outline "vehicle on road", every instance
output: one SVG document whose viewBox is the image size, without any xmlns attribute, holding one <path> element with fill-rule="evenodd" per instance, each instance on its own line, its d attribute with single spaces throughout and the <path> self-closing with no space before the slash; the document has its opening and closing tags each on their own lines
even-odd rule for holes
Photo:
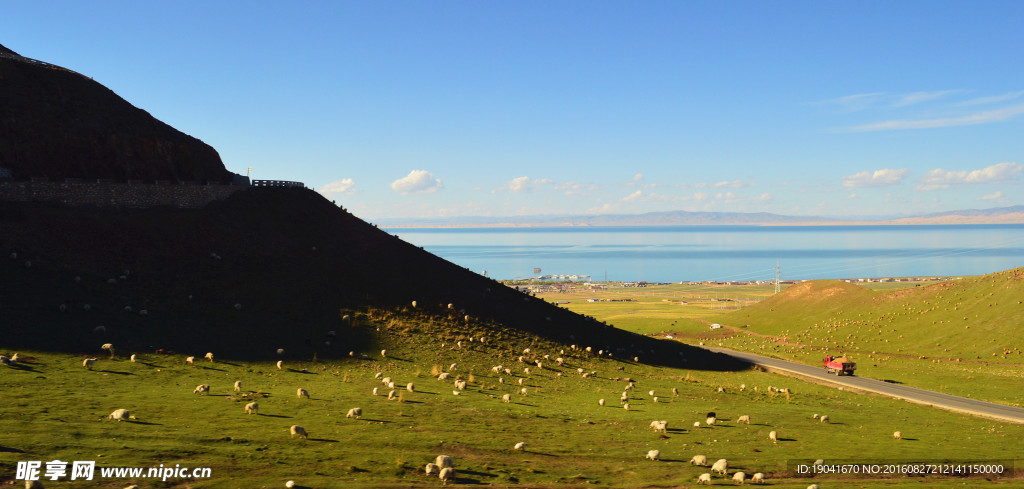
<svg viewBox="0 0 1024 489">
<path fill-rule="evenodd" d="M 856 368 L 856 363 L 851 361 L 844 355 L 839 357 L 827 356 L 824 360 L 824 366 L 826 373 L 835 374 L 838 376 L 845 375 L 853 375 Z"/>
</svg>

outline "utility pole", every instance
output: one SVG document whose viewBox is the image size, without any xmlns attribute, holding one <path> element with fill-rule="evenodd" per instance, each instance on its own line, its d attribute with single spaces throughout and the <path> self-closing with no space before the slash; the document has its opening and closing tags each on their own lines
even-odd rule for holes
<svg viewBox="0 0 1024 489">
<path fill-rule="evenodd" d="M 776 294 L 780 292 L 780 265 L 778 259 L 777 261 L 776 269 L 775 282 L 775 292 Z"/>
</svg>

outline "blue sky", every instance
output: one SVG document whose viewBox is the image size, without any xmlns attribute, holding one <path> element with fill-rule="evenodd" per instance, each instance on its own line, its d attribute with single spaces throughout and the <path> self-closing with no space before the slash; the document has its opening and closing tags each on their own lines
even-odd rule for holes
<svg viewBox="0 0 1024 489">
<path fill-rule="evenodd" d="M 0 19 L 1 44 L 23 55 L 61 65 L 92 77 L 135 105 L 217 149 L 229 170 L 259 178 L 301 180 L 365 219 L 478 215 L 633 213 L 670 210 L 759 212 L 846 217 L 877 217 L 1024 204 L 1024 29 L 1024 1 L 952 2 L 743 2 L 737 1 L 589 2 L 148 2 L 8 2 Z"/>
</svg>

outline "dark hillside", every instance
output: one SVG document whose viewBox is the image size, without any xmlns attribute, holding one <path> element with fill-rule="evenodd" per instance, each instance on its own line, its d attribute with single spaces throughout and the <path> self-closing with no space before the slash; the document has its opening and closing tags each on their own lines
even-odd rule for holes
<svg viewBox="0 0 1024 489">
<path fill-rule="evenodd" d="M 66 178 L 86 179 L 194 181 L 231 182 L 232 174 L 225 169 L 217 152 L 208 145 L 171 127 L 132 105 L 104 86 L 85 76 L 63 68 L 23 57 L 0 45 L 0 166 L 11 170 L 15 179 L 26 180 L 36 176 L 60 181 Z"/>
<path fill-rule="evenodd" d="M 489 331 L 493 338 L 502 338 L 501 332 L 530 333 L 559 343 L 589 345 L 629 359 L 638 354 L 647 362 L 678 363 L 682 350 L 692 368 L 732 369 L 737 366 L 699 350 L 614 329 L 528 296 L 441 259 L 388 234 L 343 211 L 313 191 L 294 188 L 252 188 L 198 210 L 169 208 L 127 209 L 64 206 L 36 203 L 0 203 L 0 248 L 9 256 L 0 261 L 0 333 L 5 347 L 89 351 L 107 340 L 142 352 L 160 348 L 193 353 L 210 350 L 240 358 L 272 358 L 281 347 L 291 356 L 346 356 L 350 350 L 365 351 L 393 340 L 368 327 L 353 327 L 340 319 L 345 312 L 362 319 L 369 309 L 393 311 L 435 321 L 451 333 Z M 336 329 L 338 336 L 329 348 L 323 344 L 326 333 Z M 99 324 L 107 328 L 105 335 L 92 332 Z"/>
</svg>

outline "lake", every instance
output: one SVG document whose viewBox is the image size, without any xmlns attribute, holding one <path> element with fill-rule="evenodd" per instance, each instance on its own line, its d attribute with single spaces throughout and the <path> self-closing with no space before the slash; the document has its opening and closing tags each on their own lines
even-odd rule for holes
<svg viewBox="0 0 1024 489">
<path fill-rule="evenodd" d="M 721 281 L 774 280 L 777 263 L 783 279 L 861 278 L 978 275 L 1024 266 L 1024 224 L 991 225 L 871 226 L 697 226 L 498 228 L 387 229 L 389 233 L 456 264 L 500 280 L 535 277 L 534 268 L 540 268 L 543 275 L 589 275 L 592 280 L 667 282 L 716 280 Z"/>
</svg>

